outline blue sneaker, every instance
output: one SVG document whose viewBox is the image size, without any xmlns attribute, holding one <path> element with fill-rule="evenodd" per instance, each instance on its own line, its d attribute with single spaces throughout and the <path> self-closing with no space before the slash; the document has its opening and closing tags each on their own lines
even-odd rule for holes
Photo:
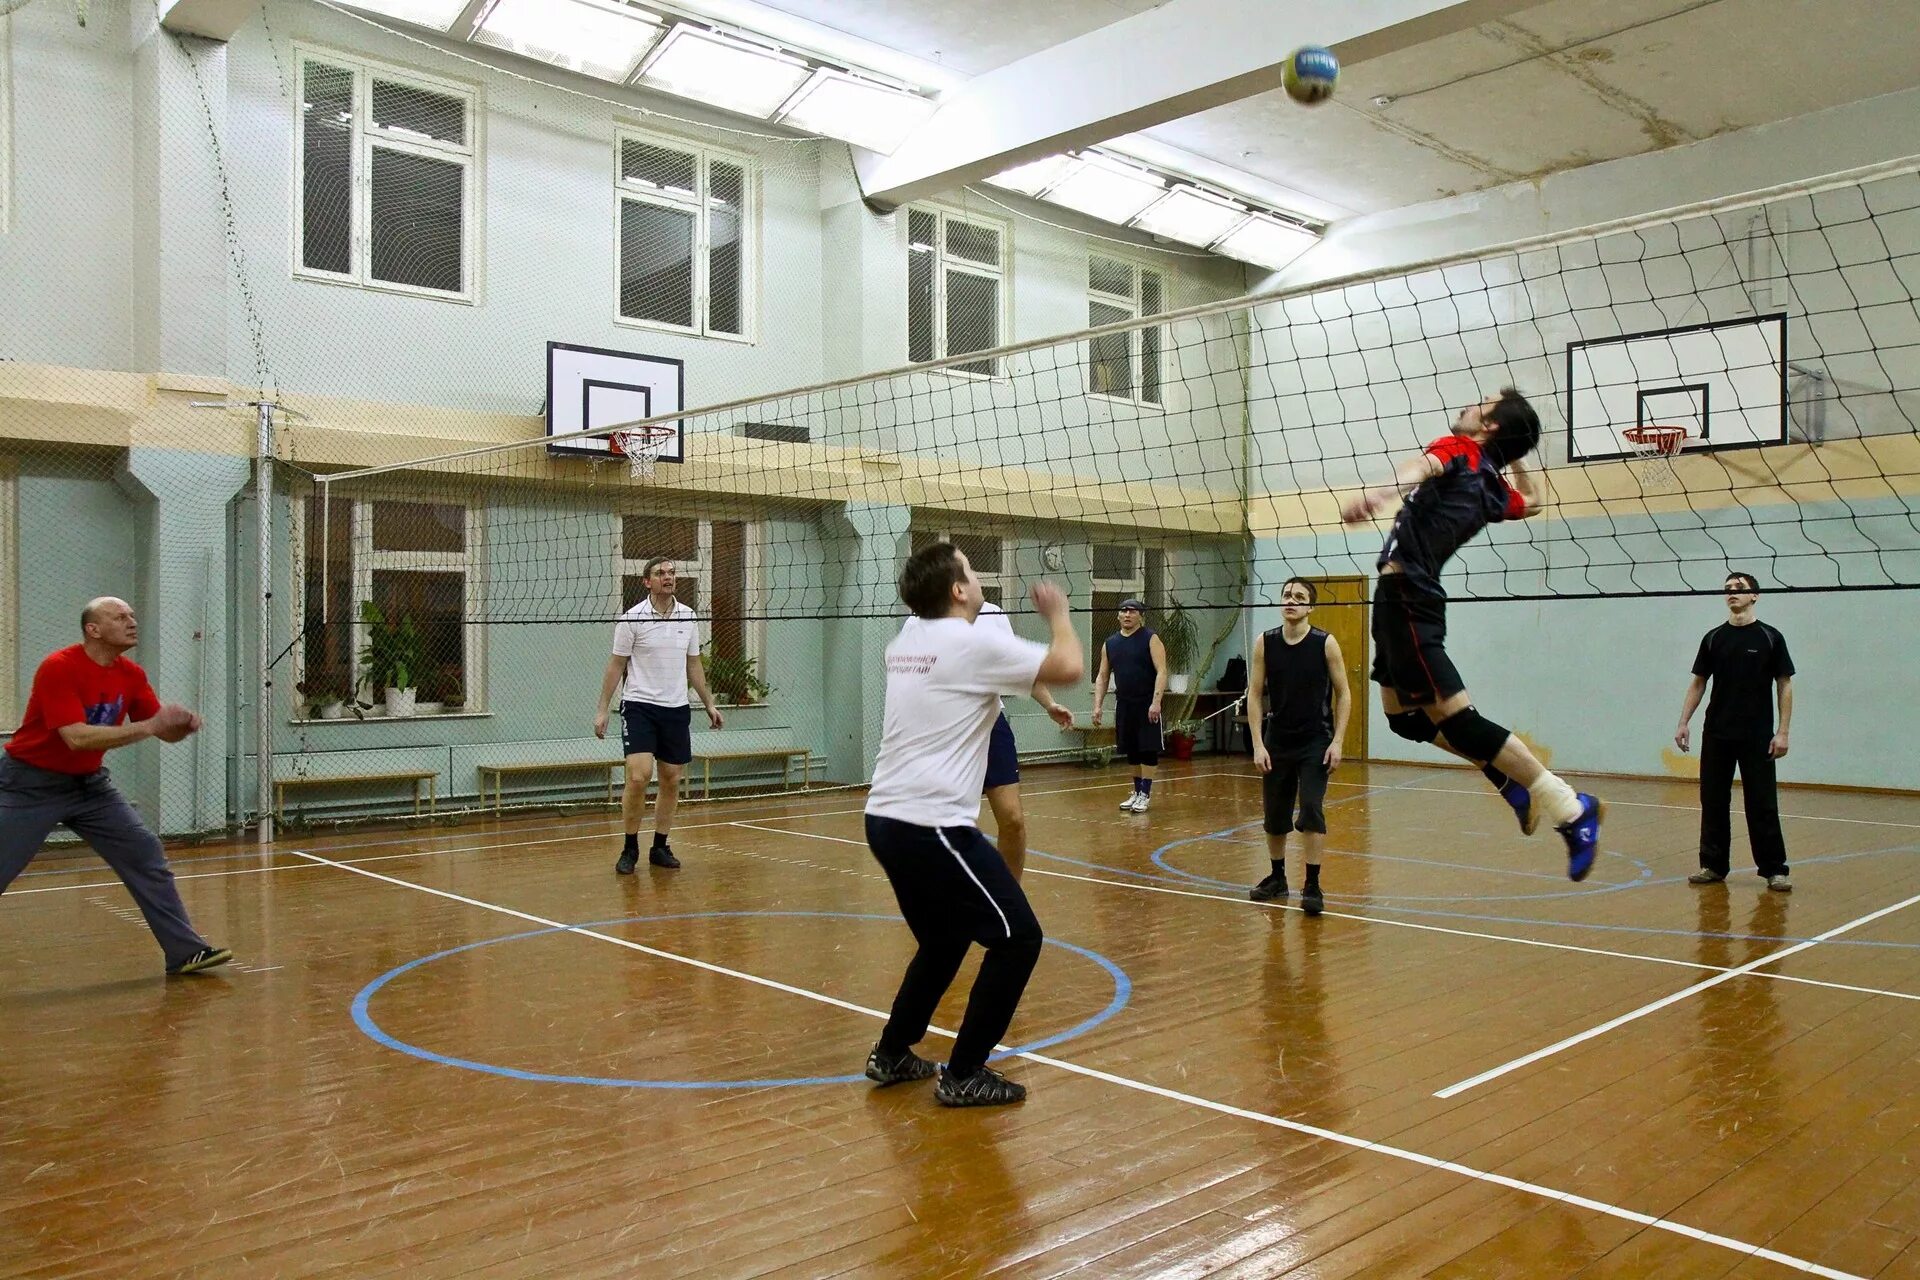
<svg viewBox="0 0 1920 1280">
<path fill-rule="evenodd" d="M 1566 841 L 1568 849 L 1568 873 L 1570 880 L 1577 882 L 1584 880 L 1592 869 L 1598 850 L 1600 828 L 1605 815 L 1605 804 L 1594 796 L 1579 792 L 1576 797 L 1582 806 L 1578 819 L 1556 827 Z"/>
<path fill-rule="evenodd" d="M 1531 836 L 1537 828 L 1538 820 L 1532 808 L 1530 793 L 1527 788 L 1510 779 L 1499 790 L 1499 794 L 1514 810 L 1521 829 L 1524 835 Z"/>
</svg>

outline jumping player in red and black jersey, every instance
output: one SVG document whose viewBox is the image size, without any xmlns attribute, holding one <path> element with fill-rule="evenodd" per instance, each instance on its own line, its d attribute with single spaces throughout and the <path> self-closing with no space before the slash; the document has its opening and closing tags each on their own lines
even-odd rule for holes
<svg viewBox="0 0 1920 1280">
<path fill-rule="evenodd" d="M 1536 411 L 1517 390 L 1509 388 L 1461 411 L 1452 432 L 1397 468 L 1392 484 L 1366 489 L 1342 507 L 1343 520 L 1355 524 L 1405 496 L 1379 558 L 1372 624 L 1375 658 L 1371 678 L 1382 687 L 1383 709 L 1395 734 L 1414 741 L 1429 742 L 1478 764 L 1516 812 L 1524 833 L 1533 833 L 1539 812 L 1548 816 L 1567 843 L 1569 878 L 1584 880 L 1595 861 L 1604 805 L 1593 796 L 1577 792 L 1542 765 L 1522 740 L 1479 714 L 1444 647 L 1446 598 L 1439 576 L 1450 557 L 1489 523 L 1533 516 L 1543 501 L 1522 461 L 1538 443 L 1541 429 Z"/>
</svg>

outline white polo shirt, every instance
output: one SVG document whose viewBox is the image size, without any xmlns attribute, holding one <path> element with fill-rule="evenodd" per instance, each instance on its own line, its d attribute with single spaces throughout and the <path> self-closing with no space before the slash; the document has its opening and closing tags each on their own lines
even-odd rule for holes
<svg viewBox="0 0 1920 1280">
<path fill-rule="evenodd" d="M 1024 694 L 1034 683 L 1048 647 L 1015 636 L 1009 626 L 975 626 L 960 618 L 908 619 L 886 651 L 887 673 L 882 740 L 865 812 L 927 827 L 973 826 L 977 822 L 991 730 L 1000 708 L 999 697 Z"/>
<path fill-rule="evenodd" d="M 612 653 L 628 659 L 622 702 L 641 702 L 659 706 L 674 707 L 690 705 L 686 658 L 700 655 L 700 638 L 694 610 L 677 600 L 666 616 L 655 612 L 649 595 L 622 616 L 616 624 Z"/>
</svg>

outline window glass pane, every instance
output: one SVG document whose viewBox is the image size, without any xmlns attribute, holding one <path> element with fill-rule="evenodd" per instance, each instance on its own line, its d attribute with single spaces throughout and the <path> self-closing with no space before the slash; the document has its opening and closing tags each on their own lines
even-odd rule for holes
<svg viewBox="0 0 1920 1280">
<path fill-rule="evenodd" d="M 935 256 L 930 248 L 915 246 L 908 250 L 908 360 L 915 362 L 926 361 L 936 358 L 935 329 Z M 918 219 L 925 215 L 914 214 L 913 218 Z"/>
<path fill-rule="evenodd" d="M 397 624 L 410 619 L 421 640 L 426 668 L 413 678 L 421 701 L 443 701 L 456 690 L 463 693 L 467 685 L 464 658 L 465 573 L 461 572 L 376 570 L 372 574 L 372 599 L 388 622 Z M 373 689 L 375 697 L 383 690 Z"/>
<path fill-rule="evenodd" d="M 1089 288 L 1094 291 L 1122 296 L 1130 299 L 1134 298 L 1133 281 L 1133 268 L 1125 262 L 1095 255 L 1089 258 Z"/>
<path fill-rule="evenodd" d="M 709 216 L 708 330 L 735 335 L 744 333 L 743 304 L 743 244 L 745 176 L 740 166 L 718 160 L 711 162 L 709 176 Z"/>
<path fill-rule="evenodd" d="M 621 143 L 621 177 L 625 180 L 639 183 L 660 193 L 691 200 L 697 196 L 697 157 L 693 154 L 675 150 L 632 139 L 623 139 Z"/>
<path fill-rule="evenodd" d="M 1144 599 L 1152 609 L 1164 608 L 1167 603 L 1165 580 L 1165 550 L 1153 549 L 1144 553 Z"/>
<path fill-rule="evenodd" d="M 1140 314 L 1147 316 L 1158 314 L 1164 309 L 1164 295 L 1162 279 L 1159 273 L 1142 270 L 1140 278 L 1141 289 L 1140 296 Z"/>
<path fill-rule="evenodd" d="M 622 555 L 624 559 L 643 562 L 656 557 L 670 558 L 678 562 L 675 567 L 684 571 L 686 563 L 699 563 L 699 521 L 683 517 L 629 514 L 622 518 Z"/>
<path fill-rule="evenodd" d="M 943 535 L 936 531 L 920 530 L 912 530 L 911 535 L 911 550 L 916 553 L 937 542 L 942 540 Z"/>
<path fill-rule="evenodd" d="M 620 312 L 622 317 L 690 327 L 694 320 L 692 275 L 695 216 L 690 212 L 626 200 L 621 203 Z"/>
<path fill-rule="evenodd" d="M 376 280 L 450 292 L 462 292 L 465 281 L 463 267 L 464 167 L 461 163 L 375 147 L 372 154 L 371 275 Z"/>
<path fill-rule="evenodd" d="M 1097 677 L 1099 659 L 1106 639 L 1119 631 L 1117 616 L 1118 604 L 1131 593 L 1115 591 L 1094 591 L 1091 600 L 1090 632 L 1091 646 L 1091 671 Z"/>
<path fill-rule="evenodd" d="M 325 505 L 317 496 L 306 499 L 304 530 L 304 595 L 303 684 L 308 698 L 330 695 L 346 699 L 352 695 L 353 623 L 351 556 L 351 500 L 338 498 Z M 322 521 L 330 514 L 330 525 Z"/>
<path fill-rule="evenodd" d="M 1127 396 L 1132 395 L 1131 334 L 1122 332 L 1093 338 L 1089 342 L 1089 390 L 1096 394 Z M 1129 310 L 1093 300 L 1089 306 L 1089 323 L 1094 327 L 1131 319 Z"/>
<path fill-rule="evenodd" d="M 950 256 L 978 264 L 996 268 L 1000 266 L 999 248 L 1000 236 L 997 230 L 950 219 L 946 225 L 946 248 Z"/>
<path fill-rule="evenodd" d="M 379 551 L 421 552 L 462 552 L 465 548 L 466 509 L 460 505 L 378 501 L 373 504 L 373 548 Z M 342 503 L 336 501 L 333 505 L 337 516 Z"/>
<path fill-rule="evenodd" d="M 622 575 L 622 585 L 620 601 L 622 612 L 635 606 L 649 594 L 643 577 L 638 573 Z"/>
<path fill-rule="evenodd" d="M 302 209 L 301 260 L 304 267 L 345 274 L 352 272 L 351 251 L 353 124 L 353 76 L 350 71 L 311 61 L 304 63 L 304 101 L 302 105 Z"/>
<path fill-rule="evenodd" d="M 746 653 L 746 555 L 746 526 L 741 522 L 717 521 L 712 524 L 712 562 L 707 573 L 712 588 L 708 605 L 711 617 L 706 630 L 711 644 L 709 656 L 739 661 Z"/>
<path fill-rule="evenodd" d="M 1097 545 L 1092 546 L 1092 576 L 1098 580 L 1133 581 L 1136 575 L 1136 547 L 1121 545 Z"/>
<path fill-rule="evenodd" d="M 918 210 L 910 210 L 908 228 L 910 245 L 933 248 L 936 244 L 937 219 L 933 214 Z"/>
<path fill-rule="evenodd" d="M 961 534 L 954 537 L 954 545 L 966 557 L 977 575 L 999 574 L 1002 570 L 1003 549 L 1001 539 L 996 536 L 990 536 Z"/>
<path fill-rule="evenodd" d="M 946 323 L 947 355 L 957 355 L 998 346 L 999 280 L 950 270 L 947 274 Z M 988 360 L 956 367 L 972 373 L 991 374 L 994 370 L 994 361 Z"/>
<path fill-rule="evenodd" d="M 1140 399 L 1144 402 L 1156 405 L 1163 404 L 1162 377 L 1164 327 L 1157 326 L 1141 331 L 1141 376 Z"/>
<path fill-rule="evenodd" d="M 1000 586 L 983 584 L 982 591 L 983 599 L 987 602 L 1004 607 L 1003 598 L 1003 590 Z"/>
<path fill-rule="evenodd" d="M 699 588 L 699 581 L 697 577 L 682 574 L 676 578 L 676 601 L 699 613 L 703 612 Z"/>
<path fill-rule="evenodd" d="M 372 117 L 375 125 L 392 131 L 464 146 L 466 142 L 466 105 L 463 99 L 413 86 L 374 78 L 372 86 Z"/>
</svg>

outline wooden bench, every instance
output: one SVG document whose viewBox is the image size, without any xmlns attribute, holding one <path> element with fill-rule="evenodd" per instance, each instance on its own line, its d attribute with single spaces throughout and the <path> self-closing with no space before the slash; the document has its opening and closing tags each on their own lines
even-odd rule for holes
<svg viewBox="0 0 1920 1280">
<path fill-rule="evenodd" d="M 497 814 L 502 811 L 504 781 L 508 776 L 550 772 L 582 772 L 605 771 L 608 805 L 615 803 L 614 771 L 624 767 L 624 759 L 597 758 L 565 761 L 492 764 L 477 765 L 482 805 L 486 803 L 490 778 L 493 792 L 493 806 Z"/>
<path fill-rule="evenodd" d="M 803 787 L 811 784 L 811 752 L 809 748 L 770 748 L 748 749 L 743 748 L 729 751 L 699 752 L 695 760 L 703 766 L 702 798 L 711 798 L 711 764 L 716 761 L 751 760 L 759 759 L 764 760 L 778 759 L 782 761 L 783 790 L 791 785 L 791 767 L 796 758 L 803 764 Z"/>
<path fill-rule="evenodd" d="M 286 791 L 290 789 L 307 789 L 323 786 L 338 786 L 392 782 L 406 782 L 412 785 L 415 816 L 420 814 L 421 784 L 426 782 L 429 813 L 437 813 L 437 770 L 396 770 L 353 774 L 294 777 L 274 780 L 274 813 L 277 822 L 282 819 Z"/>
</svg>

